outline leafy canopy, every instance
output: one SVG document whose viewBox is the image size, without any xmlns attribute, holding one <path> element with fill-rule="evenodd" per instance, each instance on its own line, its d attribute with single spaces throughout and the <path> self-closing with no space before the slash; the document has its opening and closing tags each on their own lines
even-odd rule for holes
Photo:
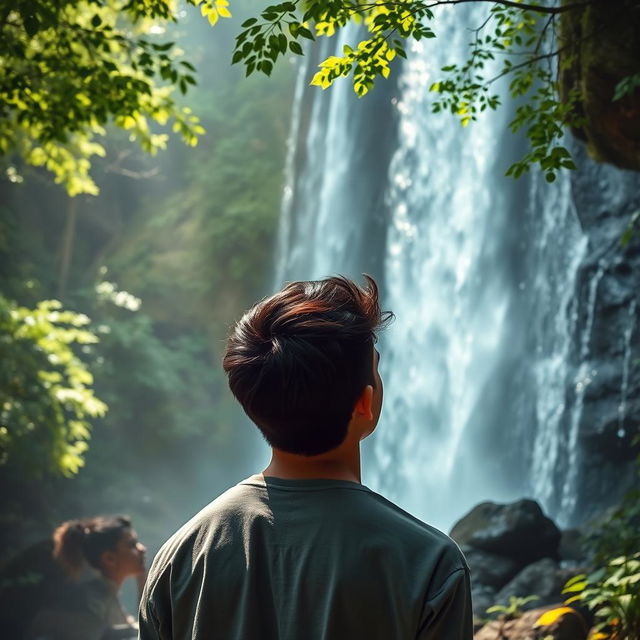
<svg viewBox="0 0 640 640">
<path fill-rule="evenodd" d="M 517 178 L 535 164 L 540 166 L 549 181 L 555 180 L 557 170 L 576 168 L 569 153 L 563 145 L 564 127 L 582 124 L 574 108 L 578 96 L 571 93 L 560 100 L 554 60 L 561 51 L 557 43 L 556 20 L 561 13 L 583 7 L 589 2 L 561 3 L 557 0 L 524 2 L 504 0 L 485 2 L 481 0 L 335 0 L 328 2 L 317 0 L 294 0 L 268 6 L 256 17 L 243 22 L 243 30 L 237 37 L 233 62 L 243 62 L 248 74 L 258 71 L 269 75 L 276 60 L 288 51 L 302 56 L 301 40 L 330 37 L 353 20 L 363 25 L 365 37 L 358 43 L 345 44 L 341 55 L 330 56 L 322 62 L 311 83 L 326 90 L 338 78 L 350 76 L 357 96 L 363 96 L 372 89 L 376 80 L 390 76 L 391 63 L 396 56 L 406 57 L 405 41 L 436 38 L 437 7 L 475 3 L 487 5 L 486 18 L 474 29 L 470 30 L 469 57 L 463 64 L 452 64 L 441 68 L 442 77 L 431 84 L 430 89 L 435 95 L 432 108 L 434 112 L 447 111 L 457 116 L 464 127 L 475 120 L 480 112 L 499 107 L 500 99 L 494 83 L 501 77 L 510 76 L 509 92 L 513 99 L 520 99 L 510 126 L 513 132 L 523 129 L 530 143 L 530 150 L 508 170 L 507 174 Z M 499 59 L 500 71 L 491 73 L 489 62 Z M 636 80 L 631 79 L 619 90 L 626 93 Z"/>
<path fill-rule="evenodd" d="M 62 309 L 61 303 L 54 300 L 41 301 L 34 310 L 22 307 L 0 295 L 0 437 L 0 465 L 10 462 L 24 471 L 42 475 L 48 472 L 60 473 L 67 476 L 74 475 L 82 465 L 90 434 L 90 419 L 104 415 L 107 407 L 92 391 L 93 377 L 77 352 L 80 347 L 86 349 L 97 342 L 97 337 L 85 327 L 90 321 L 85 315 Z"/>
<path fill-rule="evenodd" d="M 0 155 L 16 150 L 31 164 L 48 168 L 71 194 L 98 192 L 89 175 L 91 157 L 106 153 L 96 138 L 103 135 L 108 121 L 130 132 L 130 137 L 152 154 L 167 144 L 167 134 L 157 130 L 168 123 L 192 146 L 204 131 L 188 108 L 177 106 L 175 90 L 185 93 L 196 81 L 193 67 L 174 43 L 158 40 L 166 24 L 177 20 L 177 3 L 172 0 L 33 0 L 16 4 L 3 0 L 0 11 L 0 92 L 3 108 L 0 130 Z M 247 76 L 257 71 L 270 76 L 277 60 L 288 54 L 304 55 L 303 41 L 331 37 L 352 21 L 362 24 L 363 40 L 345 44 L 341 53 L 324 59 L 311 83 L 326 90 L 337 78 L 350 76 L 357 96 L 368 94 L 377 79 L 389 77 L 394 57 L 406 57 L 406 41 L 436 38 L 440 6 L 462 10 L 462 5 L 478 4 L 486 8 L 485 19 L 470 31 L 469 54 L 467 61 L 442 67 L 442 76 L 430 85 L 433 112 L 450 111 L 465 127 L 483 111 L 498 108 L 500 101 L 496 80 L 508 76 L 508 93 L 517 103 L 510 129 L 524 132 L 531 147 L 506 173 L 516 178 L 537 164 L 552 182 L 558 170 L 575 168 L 569 152 L 563 145 L 565 128 L 582 126 L 577 90 L 567 90 L 561 99 L 557 76 L 559 55 L 569 56 L 573 43 L 559 41 L 559 17 L 564 13 L 584 10 L 593 0 L 291 0 L 266 6 L 254 17 L 245 20 L 237 37 L 231 62 L 244 64 Z M 228 0 L 189 0 L 213 26 L 222 18 L 231 18 Z M 640 81 L 638 74 L 623 79 L 615 90 L 616 101 L 638 88 Z"/>
<path fill-rule="evenodd" d="M 2 0 L 0 9 L 0 156 L 16 152 L 32 165 L 46 167 L 72 196 L 81 193 L 97 194 L 98 188 L 89 175 L 91 157 L 105 155 L 105 149 L 99 141 L 109 123 L 126 130 L 149 154 L 165 147 L 168 135 L 157 128 L 168 124 L 191 146 L 204 131 L 189 108 L 179 106 L 176 100 L 176 89 L 184 94 L 195 83 L 194 68 L 173 43 L 161 40 L 165 25 L 176 20 L 176 4 L 171 0 L 31 0 L 17 3 Z M 212 24 L 220 17 L 230 17 L 227 0 L 189 0 L 190 4 L 198 6 Z"/>
</svg>

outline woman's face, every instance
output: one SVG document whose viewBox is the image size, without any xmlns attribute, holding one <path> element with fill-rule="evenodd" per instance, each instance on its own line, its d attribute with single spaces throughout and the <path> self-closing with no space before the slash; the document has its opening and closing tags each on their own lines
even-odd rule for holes
<svg viewBox="0 0 640 640">
<path fill-rule="evenodd" d="M 128 577 L 138 575 L 145 571 L 145 561 L 146 547 L 138 541 L 136 532 L 132 529 L 125 529 L 119 539 L 115 549 L 103 552 L 102 557 L 103 565 L 106 575 L 117 582 L 121 582 Z"/>
</svg>

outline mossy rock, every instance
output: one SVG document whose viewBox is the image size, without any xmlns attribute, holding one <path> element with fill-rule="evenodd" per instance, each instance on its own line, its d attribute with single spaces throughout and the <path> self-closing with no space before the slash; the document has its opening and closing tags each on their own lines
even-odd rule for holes
<svg viewBox="0 0 640 640">
<path fill-rule="evenodd" d="M 591 155 L 598 161 L 610 163 L 621 168 L 640 171 L 640 87 L 617 101 L 613 100 L 616 87 L 621 80 L 640 73 L 640 4 L 635 0 L 615 0 L 611 2 L 595 2 L 562 14 L 559 43 L 560 57 L 560 83 L 562 96 L 566 100 L 572 92 L 577 92 L 577 114 L 583 118 L 582 126 L 573 129 L 573 133 L 585 142 Z M 563 0 L 564 5 L 575 4 L 575 0 Z"/>
</svg>

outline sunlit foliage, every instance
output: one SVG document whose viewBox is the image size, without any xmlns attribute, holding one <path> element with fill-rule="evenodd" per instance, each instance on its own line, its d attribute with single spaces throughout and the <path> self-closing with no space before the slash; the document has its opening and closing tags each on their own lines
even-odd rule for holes
<svg viewBox="0 0 640 640">
<path fill-rule="evenodd" d="M 172 0 L 94 0 L 83 2 L 37 0 L 27 3 L 5 3 L 0 15 L 1 47 L 0 93 L 4 110 L 0 132 L 0 155 L 16 150 L 30 163 L 50 169 L 71 194 L 98 192 L 89 172 L 91 156 L 105 154 L 100 139 L 109 121 L 127 131 L 150 154 L 167 145 L 167 123 L 191 146 L 204 131 L 189 109 L 176 104 L 176 90 L 185 93 L 196 80 L 194 69 L 177 46 L 160 38 L 167 23 L 177 21 L 178 4 Z M 558 59 L 576 44 L 558 40 L 560 15 L 583 10 L 590 2 L 475 0 L 486 8 L 485 20 L 470 30 L 469 55 L 465 63 L 447 65 L 429 89 L 434 93 L 433 112 L 451 111 L 465 127 L 484 110 L 498 108 L 500 101 L 496 80 L 509 77 L 508 95 L 518 102 L 510 129 L 526 133 L 531 149 L 507 170 L 515 178 L 537 164 L 552 182 L 558 170 L 575 168 L 569 152 L 563 145 L 564 130 L 583 125 L 575 89 L 560 97 L 557 75 Z M 244 64 L 247 75 L 257 71 L 270 76 L 274 63 L 287 54 L 304 55 L 303 41 L 330 37 L 354 20 L 362 25 L 362 40 L 345 44 L 341 54 L 323 59 L 311 83 L 325 89 L 340 77 L 351 76 L 355 93 L 362 97 L 371 90 L 377 79 L 389 77 L 395 56 L 406 57 L 406 41 L 437 38 L 439 8 L 445 6 L 460 11 L 474 0 L 374 0 L 294 0 L 264 5 L 256 16 L 243 21 L 231 61 Z M 188 0 L 212 26 L 231 15 L 228 0 Z M 638 74 L 624 78 L 615 90 L 615 100 L 636 90 L 640 82 Z"/>
<path fill-rule="evenodd" d="M 40 299 L 60 298 L 65 308 L 77 309 L 91 318 L 90 329 L 100 341 L 76 350 L 93 376 L 93 391 L 110 409 L 103 419 L 93 420 L 83 467 L 69 479 L 49 472 L 38 450 L 32 456 L 29 441 L 0 468 L 0 480 L 6 500 L 0 515 L 0 562 L 22 546 L 26 536 L 43 535 L 68 514 L 127 511 L 145 532 L 145 541 L 153 548 L 177 521 L 193 512 L 248 461 L 254 436 L 228 390 L 219 360 L 229 322 L 262 293 L 269 271 L 282 187 L 284 159 L 295 68 L 291 63 L 281 66 L 269 80 L 256 77 L 243 82 L 241 71 L 227 63 L 234 36 L 218 24 L 215 32 L 198 9 L 168 28 L 163 37 L 186 51 L 199 69 L 198 84 L 186 97 L 207 131 L 195 149 L 170 139 L 167 152 L 152 157 L 128 142 L 126 134 L 110 127 L 103 142 L 108 159 L 95 161 L 91 174 L 102 191 L 97 198 L 79 197 L 71 200 L 38 169 L 17 165 L 20 178 L 1 183 L 3 205 L 0 209 L 0 266 L 3 295 L 32 310 Z M 71 231 L 73 248 L 65 287 L 61 290 L 61 258 L 64 253 L 69 207 L 77 205 L 77 223 Z M 246 18 L 248 9 L 235 4 L 233 13 Z"/>
<path fill-rule="evenodd" d="M 458 117 L 463 127 L 475 120 L 480 112 L 499 107 L 500 101 L 496 81 L 505 75 L 510 79 L 508 90 L 511 98 L 517 101 L 515 116 L 510 125 L 513 132 L 524 131 L 531 148 L 506 173 L 516 178 L 536 164 L 542 169 L 548 181 L 554 181 L 558 170 L 575 168 L 569 152 L 562 144 L 566 127 L 580 127 L 582 121 L 575 106 L 579 96 L 572 91 L 561 97 L 557 78 L 558 56 L 576 43 L 558 42 L 559 18 L 562 13 L 582 10 L 589 2 L 562 2 L 558 0 L 535 0 L 528 2 L 501 0 L 401 0 L 397 1 L 335 0 L 328 2 L 317 0 L 292 0 L 265 7 L 258 16 L 246 20 L 237 38 L 233 61 L 245 64 L 247 75 L 257 71 L 269 75 L 278 58 L 288 52 L 303 55 L 302 41 L 332 36 L 352 21 L 363 24 L 363 40 L 343 45 L 342 55 L 331 56 L 321 62 L 311 84 L 327 89 L 338 78 L 350 76 L 357 96 L 363 96 L 372 89 L 376 80 L 390 76 L 392 60 L 397 56 L 406 57 L 406 41 L 437 38 L 439 9 L 444 6 L 462 12 L 463 6 L 475 3 L 487 8 L 485 16 L 475 28 L 469 29 L 468 59 L 464 63 L 448 65 L 441 69 L 442 77 L 431 84 L 430 90 L 435 93 L 433 112 L 447 111 Z M 631 76 L 620 83 L 615 97 L 621 97 L 638 86 L 638 76 Z M 498 70 L 489 62 L 498 61 Z M 466 28 L 461 12 L 461 28 Z M 435 46 L 446 46 L 446 42 L 438 42 Z"/>
<path fill-rule="evenodd" d="M 86 316 L 63 309 L 58 300 L 41 301 L 34 310 L 22 307 L 0 296 L 0 436 L 0 465 L 10 461 L 28 473 L 41 476 L 50 472 L 73 475 L 82 465 L 90 434 L 90 420 L 105 414 L 107 406 L 93 394 L 93 378 L 79 352 L 97 342 L 97 336 L 86 328 L 89 320 Z"/>
<path fill-rule="evenodd" d="M 565 604 L 579 603 L 589 608 L 596 618 L 595 636 L 604 639 L 608 638 L 616 640 L 640 640 L 640 552 L 631 555 L 616 557 L 605 566 L 588 575 L 581 574 L 568 581 L 562 593 L 570 594 Z"/>
<path fill-rule="evenodd" d="M 4 1 L 0 5 L 0 156 L 17 152 L 28 164 L 46 167 L 72 196 L 81 193 L 97 194 L 98 188 L 90 176 L 91 158 L 106 153 L 101 140 L 109 123 L 129 131 L 130 137 L 151 154 L 166 146 L 168 134 L 161 128 L 168 124 L 188 145 L 195 145 L 203 129 L 189 108 L 178 106 L 175 90 L 185 93 L 195 83 L 194 68 L 172 42 L 162 40 L 165 25 L 176 20 L 176 3 L 170 0 L 89 0 L 80 3 L 69 0 L 33 0 L 19 3 Z M 226 0 L 211 1 L 191 0 L 214 23 L 213 16 L 229 17 Z"/>
</svg>

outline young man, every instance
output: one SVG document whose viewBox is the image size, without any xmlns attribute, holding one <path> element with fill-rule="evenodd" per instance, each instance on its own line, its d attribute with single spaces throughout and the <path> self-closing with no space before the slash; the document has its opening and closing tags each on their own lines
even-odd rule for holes
<svg viewBox="0 0 640 640">
<path fill-rule="evenodd" d="M 361 484 L 359 442 L 374 430 L 381 411 L 383 391 L 375 345 L 376 331 L 392 316 L 379 310 L 377 284 L 368 276 L 365 289 L 341 276 L 314 282 L 294 282 L 275 295 L 258 303 L 241 318 L 230 335 L 223 363 L 232 392 L 273 449 L 270 466 L 221 495 L 183 527 L 160 550 L 150 570 L 140 610 L 140 639 L 271 640 L 472 640 L 472 619 L 468 568 L 457 546 L 445 535 L 418 520 Z"/>
</svg>

